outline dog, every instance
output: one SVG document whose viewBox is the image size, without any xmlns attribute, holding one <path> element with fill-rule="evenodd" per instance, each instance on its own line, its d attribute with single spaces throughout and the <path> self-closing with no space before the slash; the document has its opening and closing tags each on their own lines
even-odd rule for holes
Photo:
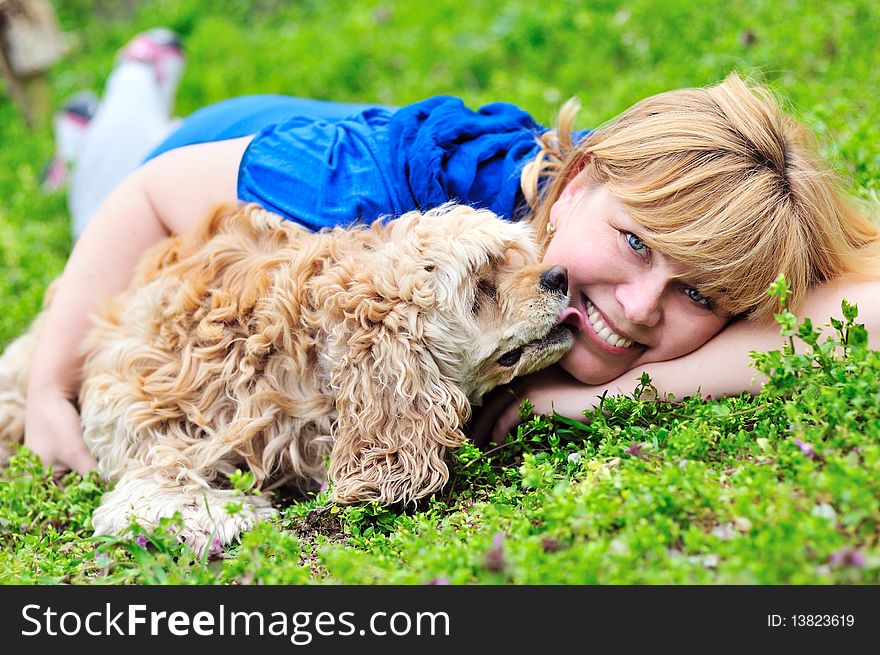
<svg viewBox="0 0 880 655">
<path fill-rule="evenodd" d="M 266 494 L 237 495 L 227 476 L 241 468 L 253 473 L 256 488 L 266 491 L 291 482 L 306 490 L 330 481 L 332 501 L 343 504 L 367 501 L 410 504 L 438 490 L 449 480 L 445 454 L 465 441 L 462 429 L 474 405 L 492 388 L 556 362 L 572 344 L 572 333 L 556 320 L 568 303 L 566 270 L 541 263 L 533 231 L 527 224 L 507 222 L 490 212 L 450 203 L 424 213 L 413 211 L 389 221 L 311 232 L 255 205 L 225 205 L 205 218 L 191 234 L 167 237 L 144 255 L 128 289 L 101 305 L 87 338 L 79 403 L 85 441 L 98 462 L 98 472 L 114 484 L 92 517 L 95 534 L 125 535 L 134 519 L 147 526 L 180 511 L 185 542 L 202 551 L 216 539 L 227 545 L 257 522 L 276 513 Z M 28 333 L 9 346 L 0 364 L 0 426 L 7 441 L 22 441 L 27 366 L 40 319 Z"/>
</svg>

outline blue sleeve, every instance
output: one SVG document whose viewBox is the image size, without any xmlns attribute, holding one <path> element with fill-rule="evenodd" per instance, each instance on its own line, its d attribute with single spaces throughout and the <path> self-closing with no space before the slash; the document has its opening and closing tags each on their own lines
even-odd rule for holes
<svg viewBox="0 0 880 655">
<path fill-rule="evenodd" d="M 390 124 L 391 140 L 395 145 L 394 160 L 395 177 L 405 182 L 418 208 L 427 209 L 452 199 L 480 208 L 487 208 L 506 218 L 513 218 L 522 198 L 519 181 L 523 167 L 539 152 L 535 136 L 547 130 L 535 122 L 529 114 L 511 104 L 498 102 L 487 105 L 476 111 L 469 110 L 459 98 L 437 97 L 397 110 Z"/>
<path fill-rule="evenodd" d="M 371 108 L 339 120 L 319 120 L 312 117 L 295 117 L 262 130 L 246 149 L 239 170 L 239 198 L 254 202 L 312 229 L 372 220 L 385 215 L 396 216 L 413 209 L 427 209 L 451 200 L 486 208 L 510 219 L 521 200 L 519 179 L 523 166 L 537 154 L 535 135 L 545 130 L 525 112 L 507 103 L 495 103 L 472 112 L 458 98 L 436 97 L 399 109 Z"/>
<path fill-rule="evenodd" d="M 239 169 L 238 184 L 239 199 L 258 203 L 267 209 L 312 229 L 372 220 L 382 215 L 403 213 L 412 207 L 399 197 L 397 186 L 390 176 L 387 160 L 387 124 L 390 113 L 387 109 L 373 108 L 340 120 L 319 120 L 309 117 L 295 117 L 265 129 L 254 138 L 244 153 Z"/>
</svg>

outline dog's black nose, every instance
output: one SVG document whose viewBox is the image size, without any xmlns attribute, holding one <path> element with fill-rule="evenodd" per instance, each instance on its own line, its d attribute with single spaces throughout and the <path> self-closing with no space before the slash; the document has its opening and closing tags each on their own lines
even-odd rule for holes
<svg viewBox="0 0 880 655">
<path fill-rule="evenodd" d="M 539 281 L 541 288 L 547 291 L 552 292 L 567 293 L 568 289 L 567 269 L 563 266 L 559 265 L 554 265 L 542 274 Z"/>
</svg>

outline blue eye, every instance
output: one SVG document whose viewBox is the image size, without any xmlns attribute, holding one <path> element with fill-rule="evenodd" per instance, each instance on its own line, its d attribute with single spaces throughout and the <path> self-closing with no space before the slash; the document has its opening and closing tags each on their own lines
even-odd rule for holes
<svg viewBox="0 0 880 655">
<path fill-rule="evenodd" d="M 644 243 L 641 238 L 633 234 L 625 233 L 627 240 L 629 246 L 635 251 L 641 253 L 647 250 L 647 247 Z"/>
<path fill-rule="evenodd" d="M 711 306 L 711 300 L 707 297 L 703 295 L 693 288 L 687 288 L 683 290 L 687 296 L 694 302 L 701 305 L 706 306 Z"/>
</svg>

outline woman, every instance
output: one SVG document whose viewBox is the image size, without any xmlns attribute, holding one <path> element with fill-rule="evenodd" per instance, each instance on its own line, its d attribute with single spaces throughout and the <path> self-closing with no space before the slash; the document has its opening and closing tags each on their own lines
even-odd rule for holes
<svg viewBox="0 0 880 655">
<path fill-rule="evenodd" d="M 399 109 L 354 107 L 275 97 L 242 98 L 197 112 L 106 196 L 73 249 L 48 315 L 29 377 L 26 442 L 46 462 L 85 471 L 95 465 L 82 440 L 74 400 L 78 391 L 79 347 L 96 301 L 125 287 L 140 253 L 168 234 L 184 232 L 215 203 L 236 199 L 255 201 L 311 228 L 396 214 L 453 199 L 490 208 L 507 218 L 532 220 L 546 236 L 546 260 L 569 268 L 571 305 L 560 319 L 576 327 L 577 341 L 559 366 L 522 381 L 488 401 L 473 428 L 477 438 L 501 438 L 517 421 L 520 398 L 529 397 L 539 412 L 555 411 L 577 419 L 602 390 L 630 392 L 642 370 L 650 373 L 658 390 L 683 395 L 698 391 L 715 396 L 756 390 L 747 353 L 778 346 L 778 330 L 769 318 L 776 307 L 765 291 L 780 272 L 793 283 L 792 307 L 820 324 L 837 310 L 842 295 L 859 304 L 870 332 L 880 323 L 880 313 L 866 301 L 876 295 L 880 242 L 876 226 L 850 208 L 819 159 L 806 131 L 781 112 L 770 94 L 734 75 L 712 88 L 676 90 L 646 99 L 592 133 L 572 135 L 573 105 L 565 107 L 557 131 L 547 131 L 514 106 L 498 103 L 473 112 L 455 98 L 434 98 Z"/>
<path fill-rule="evenodd" d="M 519 421 L 519 404 L 528 397 L 538 414 L 556 412 L 576 420 L 604 394 L 632 393 L 642 372 L 649 373 L 659 394 L 681 397 L 699 392 L 711 398 L 761 390 L 751 366 L 750 352 L 780 347 L 779 327 L 771 318 L 779 305 L 766 291 L 780 272 L 792 283 L 791 309 L 820 327 L 839 313 L 841 297 L 858 304 L 873 347 L 877 347 L 880 311 L 875 300 L 880 290 L 880 235 L 877 224 L 851 207 L 831 172 L 820 163 L 814 140 L 806 128 L 782 113 L 771 93 L 734 75 L 715 87 L 667 92 L 640 102 L 573 147 L 566 143 L 557 158 L 561 165 L 536 212 L 537 227 L 550 228 L 545 260 L 568 266 L 573 310 L 564 318 L 578 327 L 578 341 L 558 366 L 523 379 L 489 397 L 472 429 L 478 440 L 501 440 Z M 607 344 L 622 336 L 627 343 L 624 349 Z"/>
</svg>

